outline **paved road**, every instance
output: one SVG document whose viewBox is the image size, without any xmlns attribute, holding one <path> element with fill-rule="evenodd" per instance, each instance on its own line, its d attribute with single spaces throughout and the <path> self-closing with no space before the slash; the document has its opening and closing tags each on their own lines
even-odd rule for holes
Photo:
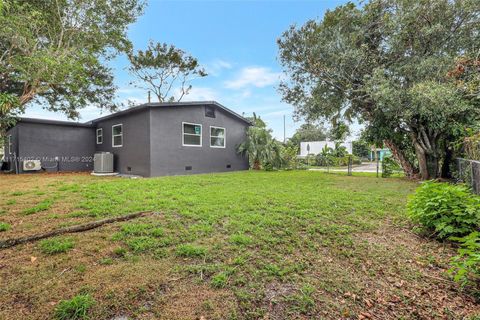
<svg viewBox="0 0 480 320">
<path fill-rule="evenodd" d="M 360 165 L 354 165 L 352 169 L 352 172 L 371 172 L 375 173 L 377 170 L 377 166 L 376 162 L 365 162 L 367 163 L 363 163 Z M 339 168 L 331 169 L 328 171 L 337 172 L 347 172 L 348 169 L 346 167 L 344 168 Z M 326 166 L 325 168 L 312 168 L 308 170 L 317 171 L 327 171 L 327 170 Z M 380 170 L 381 172 L 381 167 Z"/>
</svg>

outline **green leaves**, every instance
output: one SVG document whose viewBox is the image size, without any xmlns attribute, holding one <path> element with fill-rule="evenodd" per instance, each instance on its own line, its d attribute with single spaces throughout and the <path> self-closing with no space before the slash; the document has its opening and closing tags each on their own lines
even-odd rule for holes
<svg viewBox="0 0 480 320">
<path fill-rule="evenodd" d="M 357 119 L 365 124 L 373 143 L 389 140 L 389 147 L 393 147 L 405 170 L 414 175 L 417 166 L 424 180 L 439 175 L 438 164 L 445 156 L 445 150 L 459 128 L 479 121 L 478 102 L 466 97 L 465 93 L 479 92 L 470 88 L 479 82 L 472 74 L 476 63 L 474 59 L 466 59 L 458 62 L 457 70 L 447 77 L 454 64 L 458 54 L 477 56 L 476 43 L 480 42 L 480 36 L 477 31 L 480 25 L 478 1 L 379 1 L 373 0 L 358 7 L 349 3 L 326 13 L 322 21 L 307 21 L 302 27 L 291 26 L 278 41 L 280 61 L 288 78 L 279 86 L 285 102 L 295 105 L 296 116 L 308 120 L 325 118 L 333 121 Z M 409 156 L 416 151 L 417 162 Z M 460 83 L 454 83 L 451 78 L 458 79 Z"/>
<path fill-rule="evenodd" d="M 464 236 L 476 230 L 480 227 L 480 197 L 473 195 L 467 187 L 462 185 L 453 185 L 445 183 L 441 183 L 429 181 L 422 184 L 417 190 L 415 194 L 408 202 L 408 214 L 413 221 L 422 225 L 426 231 L 434 233 L 438 238 L 445 239 L 452 237 L 459 237 Z"/>
<path fill-rule="evenodd" d="M 127 26 L 136 20 L 143 8 L 143 2 L 136 0 L 117 0 L 113 2 L 104 0 L 88 1 L 19 1 L 7 0 L 0 13 L 0 75 L 0 92 L 13 97 L 13 100 L 0 99 L 3 116 L 10 116 L 32 101 L 42 102 L 46 109 L 56 112 L 62 112 L 71 118 L 78 118 L 78 110 L 89 105 L 112 110 L 116 107 L 113 103 L 115 88 L 111 71 L 104 63 L 119 53 L 131 47 L 126 35 Z"/>
<path fill-rule="evenodd" d="M 269 168 L 279 168 L 282 164 L 283 161 L 282 156 L 282 146 L 271 136 L 271 130 L 267 130 L 260 118 L 255 118 L 254 123 L 261 125 L 259 126 L 252 126 L 247 129 L 247 135 L 246 140 L 237 146 L 237 152 L 242 154 L 248 157 L 250 163 L 250 167 L 257 170 L 262 167 Z"/>
<path fill-rule="evenodd" d="M 452 268 L 448 271 L 454 275 L 454 280 L 465 285 L 469 283 L 475 284 L 480 276 L 480 232 L 473 232 L 462 238 L 453 239 L 461 243 L 461 247 L 458 251 L 458 255 L 452 259 Z"/>
</svg>

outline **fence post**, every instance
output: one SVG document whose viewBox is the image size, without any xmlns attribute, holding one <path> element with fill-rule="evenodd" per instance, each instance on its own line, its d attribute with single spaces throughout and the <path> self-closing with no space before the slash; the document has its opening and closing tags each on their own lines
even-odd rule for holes
<svg viewBox="0 0 480 320">
<path fill-rule="evenodd" d="M 353 166 L 352 160 L 352 156 L 349 156 L 348 161 L 348 174 L 346 175 L 351 176 L 352 174 L 352 164 Z"/>
</svg>

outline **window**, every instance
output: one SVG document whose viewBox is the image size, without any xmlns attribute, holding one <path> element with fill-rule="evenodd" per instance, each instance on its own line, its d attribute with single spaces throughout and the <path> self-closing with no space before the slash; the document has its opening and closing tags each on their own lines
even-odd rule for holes
<svg viewBox="0 0 480 320">
<path fill-rule="evenodd" d="M 205 106 L 205 116 L 208 117 L 213 118 L 217 117 L 215 115 L 215 108 L 211 106 Z"/>
<path fill-rule="evenodd" d="M 12 137 L 10 134 L 8 137 L 8 153 L 11 154 L 12 154 Z"/>
<path fill-rule="evenodd" d="M 118 124 L 113 126 L 112 127 L 112 147 L 122 147 L 123 145 L 123 126 L 122 124 Z"/>
<path fill-rule="evenodd" d="M 225 148 L 225 128 L 211 126 L 210 129 L 210 146 L 213 148 Z"/>
<path fill-rule="evenodd" d="M 99 144 L 103 144 L 103 130 L 104 129 L 100 128 L 96 130 L 96 143 Z"/>
<path fill-rule="evenodd" d="M 186 122 L 182 123 L 183 132 L 183 146 L 202 146 L 202 125 L 199 124 L 185 123 Z"/>
</svg>

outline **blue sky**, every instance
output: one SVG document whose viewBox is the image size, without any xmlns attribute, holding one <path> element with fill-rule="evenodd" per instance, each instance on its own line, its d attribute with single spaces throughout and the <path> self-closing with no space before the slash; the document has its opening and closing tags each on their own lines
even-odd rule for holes
<svg viewBox="0 0 480 320">
<path fill-rule="evenodd" d="M 143 15 L 129 29 L 129 36 L 137 50 L 145 48 L 150 40 L 172 44 L 196 57 L 209 74 L 208 77 L 194 80 L 192 92 L 181 101 L 204 100 L 215 100 L 241 114 L 250 115 L 255 112 L 265 120 L 278 139 L 283 139 L 283 115 L 286 115 L 287 122 L 286 129 L 287 137 L 291 136 L 300 124 L 292 120 L 293 107 L 281 102 L 281 97 L 277 90 L 282 69 L 277 60 L 278 53 L 277 38 L 292 24 L 300 25 L 309 19 L 322 17 L 327 9 L 332 9 L 346 1 L 198 1 L 172 1 L 150 0 Z M 119 102 L 130 100 L 146 103 L 147 93 L 128 84 L 133 79 L 126 70 L 128 64 L 125 57 L 119 57 L 110 63 L 116 78 L 116 83 L 119 88 L 118 97 Z M 66 119 L 63 115 L 47 112 L 38 106 L 27 109 L 25 116 L 49 119 Z M 97 117 L 102 113 L 91 106 L 82 111 L 80 121 L 84 122 Z"/>
</svg>

